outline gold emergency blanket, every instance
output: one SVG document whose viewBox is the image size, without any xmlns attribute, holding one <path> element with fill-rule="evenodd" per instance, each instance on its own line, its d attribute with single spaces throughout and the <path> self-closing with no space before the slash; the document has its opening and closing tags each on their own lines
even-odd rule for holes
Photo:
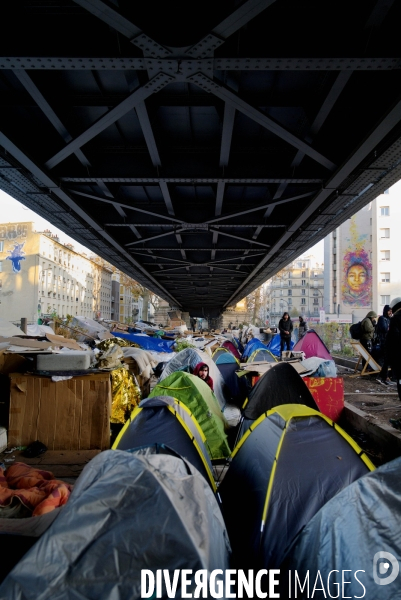
<svg viewBox="0 0 401 600">
<path fill-rule="evenodd" d="M 135 406 L 137 406 L 141 400 L 141 391 L 133 375 L 132 376 L 126 368 L 122 367 L 111 371 L 112 381 L 112 404 L 110 421 L 113 423 L 124 423 Z"/>
<path fill-rule="evenodd" d="M 117 345 L 121 347 L 139 347 L 138 344 L 129 341 L 121 338 L 116 337 L 112 337 L 114 338 L 104 340 L 97 345 L 97 348 L 103 352 L 109 349 L 112 345 Z"/>
</svg>

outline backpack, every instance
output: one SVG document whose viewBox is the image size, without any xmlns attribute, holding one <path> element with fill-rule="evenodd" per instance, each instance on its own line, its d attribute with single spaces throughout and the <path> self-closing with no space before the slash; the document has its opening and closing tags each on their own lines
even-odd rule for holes
<svg viewBox="0 0 401 600">
<path fill-rule="evenodd" d="M 349 331 L 351 338 L 356 340 L 360 340 L 362 333 L 361 320 L 360 322 L 352 324 L 350 327 Z"/>
</svg>

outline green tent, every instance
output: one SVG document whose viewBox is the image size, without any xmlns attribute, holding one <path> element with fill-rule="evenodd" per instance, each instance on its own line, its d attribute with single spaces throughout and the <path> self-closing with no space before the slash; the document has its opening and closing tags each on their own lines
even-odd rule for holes
<svg viewBox="0 0 401 600">
<path fill-rule="evenodd" d="M 211 459 L 221 459 L 229 456 L 230 452 L 225 433 L 226 421 L 215 396 L 207 384 L 198 377 L 182 371 L 176 371 L 160 382 L 152 391 L 149 397 L 164 396 L 170 396 L 175 398 L 188 407 L 196 419 L 206 438 L 205 444 L 210 454 Z"/>
</svg>

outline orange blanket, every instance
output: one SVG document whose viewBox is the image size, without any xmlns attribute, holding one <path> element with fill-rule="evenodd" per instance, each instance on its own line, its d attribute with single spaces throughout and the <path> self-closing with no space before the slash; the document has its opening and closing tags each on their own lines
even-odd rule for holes
<svg viewBox="0 0 401 600">
<path fill-rule="evenodd" d="M 33 516 L 41 515 L 51 511 L 55 508 L 66 504 L 72 490 L 72 486 L 62 481 L 56 480 L 51 472 L 39 470 L 23 463 L 16 462 L 6 470 L 0 469 L 0 506 L 9 506 L 16 498 L 27 508 L 32 511 Z"/>
</svg>

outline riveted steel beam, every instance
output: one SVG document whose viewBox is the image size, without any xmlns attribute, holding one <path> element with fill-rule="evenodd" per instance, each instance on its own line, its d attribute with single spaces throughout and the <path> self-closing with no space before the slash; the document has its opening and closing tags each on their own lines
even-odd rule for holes
<svg viewBox="0 0 401 600">
<path fill-rule="evenodd" d="M 161 72 L 146 84 L 133 92 L 122 102 L 102 117 L 84 132 L 66 145 L 66 146 L 47 161 L 45 166 L 49 169 L 54 167 L 66 158 L 107 128 L 114 123 L 137 105 L 145 100 L 145 98 L 161 89 L 174 79 L 172 77 Z"/>
</svg>

